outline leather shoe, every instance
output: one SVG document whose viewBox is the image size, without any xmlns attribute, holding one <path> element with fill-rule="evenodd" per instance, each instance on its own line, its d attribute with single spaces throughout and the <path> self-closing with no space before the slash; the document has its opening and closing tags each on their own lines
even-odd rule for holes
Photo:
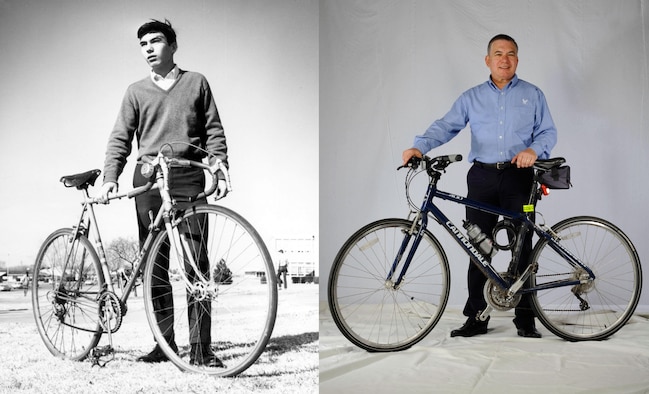
<svg viewBox="0 0 649 394">
<path fill-rule="evenodd" d="M 542 336 L 540 332 L 533 326 L 528 326 L 530 327 L 518 328 L 517 331 L 518 336 L 529 338 L 541 338 Z"/>
<path fill-rule="evenodd" d="M 488 317 L 486 321 L 481 321 L 473 317 L 469 317 L 465 323 L 460 329 L 452 330 L 450 336 L 453 337 L 461 336 L 462 337 L 471 337 L 476 335 L 485 334 L 488 332 L 487 328 L 490 317 Z"/>
<path fill-rule="evenodd" d="M 137 361 L 149 363 L 157 363 L 161 362 L 168 361 L 168 357 L 166 355 L 162 350 L 159 345 L 156 344 L 155 348 L 149 353 L 145 355 L 138 357 Z M 173 341 L 170 345 L 174 352 L 177 352 L 177 346 Z"/>
<path fill-rule="evenodd" d="M 192 344 L 191 350 L 190 361 L 190 365 L 198 365 L 215 368 L 226 368 L 225 364 L 215 355 L 208 344 Z"/>
</svg>

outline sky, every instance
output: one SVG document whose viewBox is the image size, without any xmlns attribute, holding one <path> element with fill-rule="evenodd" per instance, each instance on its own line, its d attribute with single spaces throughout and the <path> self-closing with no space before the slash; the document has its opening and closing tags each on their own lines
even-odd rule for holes
<svg viewBox="0 0 649 394">
<path fill-rule="evenodd" d="M 148 76 L 149 70 L 140 53 L 136 32 L 138 27 L 150 19 L 169 19 L 176 29 L 179 47 L 175 59 L 180 68 L 202 73 L 210 83 L 226 134 L 229 152 L 233 192 L 221 203 L 239 212 L 255 226 L 273 254 L 277 240 L 289 238 L 318 238 L 318 5 L 316 0 L 183 1 L 131 1 L 59 0 L 55 1 L 0 0 L 0 74 L 4 83 L 0 97 L 0 212 L 4 225 L 0 227 L 0 261 L 13 265 L 33 263 L 41 243 L 55 229 L 72 226 L 80 211 L 82 196 L 77 190 L 64 188 L 59 181 L 61 176 L 103 167 L 106 144 L 127 85 Z M 136 237 L 134 201 L 122 200 L 96 209 L 104 245 L 116 237 Z M 120 191 L 130 190 L 135 159 L 132 155 L 120 179 Z M 98 193 L 99 181 L 90 194 Z"/>
</svg>

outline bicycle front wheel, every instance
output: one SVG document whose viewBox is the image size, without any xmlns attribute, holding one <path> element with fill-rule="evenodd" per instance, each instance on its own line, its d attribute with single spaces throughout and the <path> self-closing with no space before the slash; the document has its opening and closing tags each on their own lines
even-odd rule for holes
<svg viewBox="0 0 649 394">
<path fill-rule="evenodd" d="M 449 295 L 450 273 L 447 257 L 438 240 L 426 229 L 400 286 L 395 287 L 394 283 L 402 269 L 404 261 L 412 245 L 414 237 L 408 235 L 413 222 L 402 219 L 383 219 L 365 226 L 352 235 L 337 254 L 330 273 L 328 285 L 328 299 L 332 318 L 343 335 L 354 344 L 368 351 L 377 352 L 400 351 L 410 347 L 424 338 L 438 322 L 445 308 Z M 408 243 L 401 260 L 397 262 L 396 274 L 389 276 L 392 267 L 404 241 Z"/>
<path fill-rule="evenodd" d="M 271 336 L 277 312 L 277 284 L 273 264 L 264 242 L 253 227 L 240 215 L 222 206 L 198 205 L 183 212 L 175 228 L 180 239 L 179 256 L 171 255 L 170 235 L 165 231 L 161 232 L 152 246 L 146 265 L 144 294 L 147 317 L 157 342 L 173 363 L 183 370 L 219 376 L 231 376 L 239 374 L 255 362 L 264 350 Z M 224 365 L 219 365 L 217 359 Z"/>
<path fill-rule="evenodd" d="M 55 356 L 78 361 L 85 359 L 99 341 L 103 330 L 99 320 L 99 309 L 98 298 L 104 284 L 104 279 L 96 252 L 89 241 L 85 236 L 79 236 L 74 240 L 74 229 L 64 228 L 56 231 L 49 236 L 43 244 L 37 256 L 33 271 L 32 292 L 32 303 L 35 320 L 39 333 L 48 350 Z"/>
<path fill-rule="evenodd" d="M 596 278 L 592 281 L 583 281 L 588 276 L 582 268 L 569 265 L 550 245 L 547 239 L 541 239 L 534 248 L 531 261 L 538 263 L 538 270 L 531 278 L 531 285 L 536 287 L 562 280 L 583 280 L 580 284 L 540 290 L 532 295 L 532 303 L 540 322 L 550 331 L 556 335 L 570 341 L 599 340 L 607 338 L 623 327 L 632 315 L 639 301 L 642 284 L 642 277 L 640 261 L 635 248 L 629 239 L 619 228 L 600 218 L 583 216 L 566 219 L 552 227 L 552 231 L 557 235 L 560 246 L 566 249 L 592 271 Z"/>
</svg>

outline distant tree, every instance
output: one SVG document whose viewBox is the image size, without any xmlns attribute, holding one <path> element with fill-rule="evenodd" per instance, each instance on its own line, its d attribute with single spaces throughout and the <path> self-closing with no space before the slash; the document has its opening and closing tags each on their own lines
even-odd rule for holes
<svg viewBox="0 0 649 394">
<path fill-rule="evenodd" d="M 221 259 L 217 265 L 214 269 L 213 274 L 214 279 L 216 283 L 224 284 L 228 284 L 228 285 L 233 283 L 232 272 L 228 267 L 224 259 Z"/>
<path fill-rule="evenodd" d="M 108 246 L 106 251 L 108 264 L 111 271 L 116 271 L 121 268 L 129 273 L 132 269 L 134 264 L 137 259 L 139 248 L 139 243 L 132 237 L 127 238 L 123 237 L 119 237 L 111 242 Z"/>
</svg>

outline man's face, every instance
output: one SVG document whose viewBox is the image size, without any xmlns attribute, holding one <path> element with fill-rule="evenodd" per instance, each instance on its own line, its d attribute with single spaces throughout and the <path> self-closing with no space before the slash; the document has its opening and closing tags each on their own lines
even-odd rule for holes
<svg viewBox="0 0 649 394">
<path fill-rule="evenodd" d="M 174 63 L 173 56 L 177 48 L 177 44 L 176 43 L 169 45 L 166 38 L 162 33 L 153 32 L 145 35 L 140 39 L 141 52 L 147 62 L 154 71 L 164 76 L 161 72 L 169 72 L 173 67 Z"/>
<path fill-rule="evenodd" d="M 491 72 L 492 80 L 496 83 L 510 81 L 515 75 L 518 62 L 517 49 L 514 43 L 507 40 L 497 40 L 492 43 L 489 53 L 485 58 L 485 61 Z"/>
</svg>

